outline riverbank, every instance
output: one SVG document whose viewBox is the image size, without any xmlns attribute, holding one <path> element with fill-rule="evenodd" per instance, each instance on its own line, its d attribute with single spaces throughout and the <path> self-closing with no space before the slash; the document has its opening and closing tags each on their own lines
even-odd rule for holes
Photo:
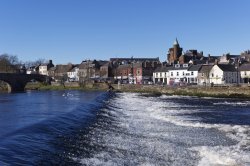
<svg viewBox="0 0 250 166">
<path fill-rule="evenodd" d="M 199 87 L 195 86 L 191 87 L 192 86 L 186 87 L 167 87 L 152 85 L 118 85 L 113 85 L 116 91 L 125 92 L 150 93 L 149 94 L 158 96 L 163 94 L 168 95 L 179 95 L 188 96 L 207 97 L 228 98 L 250 98 L 250 87 Z"/>
<path fill-rule="evenodd" d="M 39 83 L 28 83 L 25 88 L 25 90 L 58 90 L 86 90 L 84 91 L 91 90 L 95 90 L 104 91 L 108 89 L 108 85 L 100 83 L 90 84 L 79 85 L 78 83 L 70 83 L 60 84 L 54 83 L 50 85 L 47 85 Z"/>
<path fill-rule="evenodd" d="M 176 95 L 189 96 L 206 97 L 229 98 L 250 98 L 250 87 L 199 87 L 195 86 L 181 87 L 172 87 L 153 85 L 140 85 L 122 84 L 120 85 L 116 84 L 112 84 L 112 88 L 113 87 L 115 92 L 128 92 L 141 93 L 146 94 L 152 96 L 159 96 L 163 94 L 168 95 Z M 39 83 L 28 83 L 25 88 L 27 90 L 73 90 L 94 91 L 96 90 L 101 91 L 107 91 L 109 87 L 106 83 L 92 83 L 81 85 L 77 83 L 65 83 L 64 85 L 58 84 L 47 85 Z"/>
</svg>

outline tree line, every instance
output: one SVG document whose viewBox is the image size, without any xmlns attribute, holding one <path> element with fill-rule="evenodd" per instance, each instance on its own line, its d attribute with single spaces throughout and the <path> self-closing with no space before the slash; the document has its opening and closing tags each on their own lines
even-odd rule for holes
<svg viewBox="0 0 250 166">
<path fill-rule="evenodd" d="M 0 54 L 0 73 L 14 73 L 18 71 L 19 71 L 20 68 L 24 66 L 27 68 L 34 66 L 37 66 L 43 63 L 44 63 L 48 62 L 44 59 L 38 59 L 34 61 L 25 61 L 27 62 L 20 61 L 16 55 L 2 54 Z"/>
</svg>

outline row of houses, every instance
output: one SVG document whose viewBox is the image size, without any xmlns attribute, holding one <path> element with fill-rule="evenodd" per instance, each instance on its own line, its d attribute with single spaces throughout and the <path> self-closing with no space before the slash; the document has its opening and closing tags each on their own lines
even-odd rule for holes
<svg viewBox="0 0 250 166">
<path fill-rule="evenodd" d="M 250 63 L 246 63 L 239 65 L 228 63 L 220 63 L 216 62 L 213 64 L 176 64 L 170 65 L 159 62 L 159 58 L 116 58 L 112 58 L 108 61 L 100 61 L 94 60 L 92 61 L 88 60 L 84 61 L 80 64 L 72 65 L 74 64 L 58 65 L 54 66 L 51 60 L 47 63 L 28 69 L 27 74 L 37 73 L 50 76 L 56 81 L 74 81 L 79 82 L 91 79 L 91 80 L 106 81 L 120 81 L 121 83 L 140 84 L 146 84 L 150 83 L 172 85 L 197 85 L 220 84 L 230 84 L 249 83 L 250 79 Z"/>
<path fill-rule="evenodd" d="M 27 74 L 37 73 L 50 76 L 56 81 L 72 81 L 83 82 L 87 80 L 104 81 L 109 81 L 134 84 L 146 84 L 151 83 L 173 85 L 182 85 L 193 84 L 197 85 L 216 84 L 229 84 L 248 83 L 250 76 L 250 50 L 246 51 L 240 55 L 235 55 L 225 54 L 221 56 L 203 56 L 203 52 L 193 49 L 183 52 L 183 48 L 181 48 L 177 39 L 174 42 L 173 47 L 169 49 L 167 56 L 167 62 L 160 62 L 159 58 L 111 58 L 107 61 L 97 60 L 87 60 L 83 61 L 79 64 L 54 65 L 51 60 L 47 63 L 32 67 L 27 70 Z"/>
<path fill-rule="evenodd" d="M 41 64 L 37 66 L 30 67 L 26 72 L 28 74 L 33 74 L 37 73 L 50 76 L 55 81 L 76 81 L 83 82 L 87 80 L 108 81 L 119 81 L 122 83 L 128 83 L 139 84 L 146 83 L 152 80 L 153 73 L 155 69 L 161 65 L 159 58 L 110 58 L 110 61 L 94 60 L 90 60 L 82 61 L 81 64 L 54 65 L 51 60 L 47 63 Z"/>
<path fill-rule="evenodd" d="M 249 83 L 250 73 L 250 64 L 244 64 L 238 67 L 234 65 L 230 64 L 217 64 L 219 63 L 211 65 L 212 64 L 200 64 L 196 65 L 192 64 L 176 64 L 172 66 L 168 66 L 160 67 L 155 70 L 153 74 L 153 80 L 155 84 L 178 85 L 188 85 L 186 84 L 193 85 L 197 85 L 220 84 L 230 84 Z"/>
</svg>

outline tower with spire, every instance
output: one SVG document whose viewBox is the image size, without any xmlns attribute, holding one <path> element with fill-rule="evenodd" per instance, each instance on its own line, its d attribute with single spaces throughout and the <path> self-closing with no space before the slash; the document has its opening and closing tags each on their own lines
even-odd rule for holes
<svg viewBox="0 0 250 166">
<path fill-rule="evenodd" d="M 182 54 L 182 50 L 183 50 L 180 46 L 178 42 L 177 38 L 176 38 L 173 44 L 173 46 L 171 49 L 170 47 L 167 55 L 167 60 L 169 64 L 173 64 L 178 63 L 179 58 Z"/>
</svg>

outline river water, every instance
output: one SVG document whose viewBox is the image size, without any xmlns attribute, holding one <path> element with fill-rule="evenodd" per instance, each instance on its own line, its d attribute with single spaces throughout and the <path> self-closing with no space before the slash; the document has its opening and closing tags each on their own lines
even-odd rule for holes
<svg viewBox="0 0 250 166">
<path fill-rule="evenodd" d="M 250 165 L 250 101 L 242 99 L 226 99 L 173 96 L 164 96 L 154 97 L 132 93 L 120 93 L 69 91 L 49 91 L 41 92 L 31 91 L 26 93 L 8 94 L 0 94 L 0 165 L 124 165 L 157 165 L 186 166 L 201 165 L 222 166 L 245 166 Z"/>
</svg>

